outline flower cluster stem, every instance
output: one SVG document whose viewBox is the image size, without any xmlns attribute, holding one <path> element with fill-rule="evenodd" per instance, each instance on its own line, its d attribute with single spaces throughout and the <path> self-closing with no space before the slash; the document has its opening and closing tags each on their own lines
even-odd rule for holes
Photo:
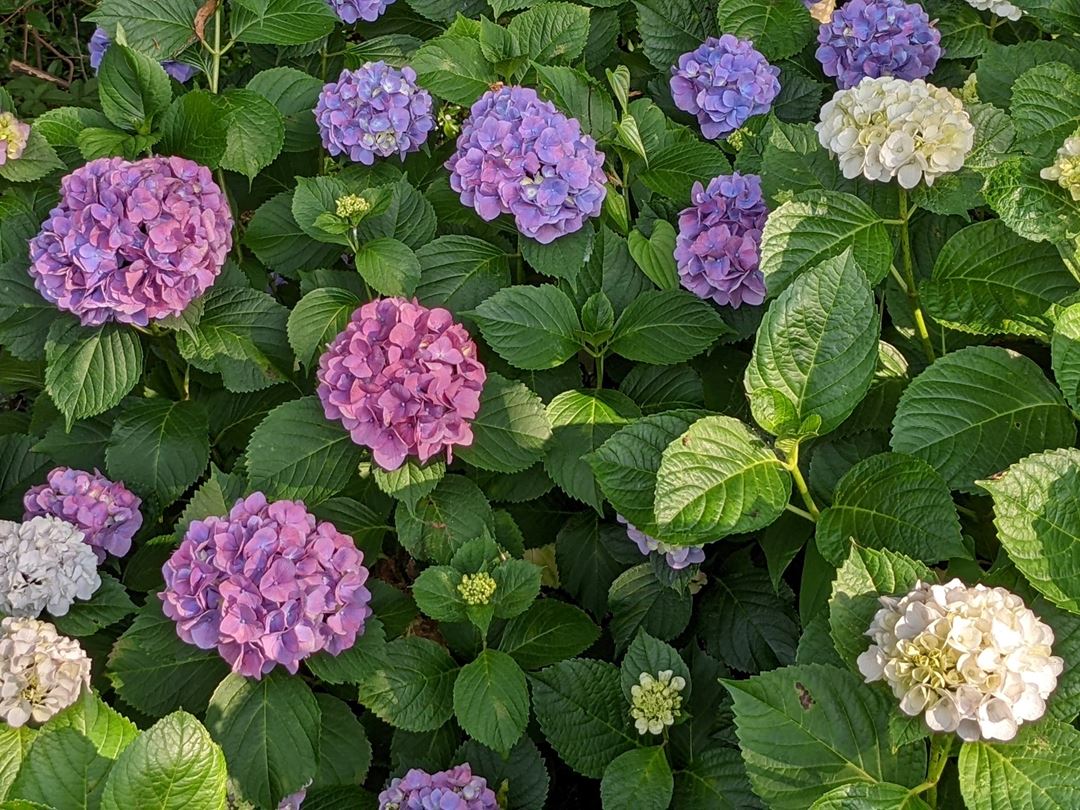
<svg viewBox="0 0 1080 810">
<path fill-rule="evenodd" d="M 791 475 L 802 500 L 806 508 L 805 512 L 789 505 L 790 510 L 815 522 L 820 518 L 820 511 L 813 499 L 806 481 L 799 467 L 799 445 L 795 444 L 793 449 L 788 453 L 783 465 Z"/>
<path fill-rule="evenodd" d="M 914 209 L 910 208 L 906 189 L 899 188 L 899 198 L 901 253 L 903 276 L 898 279 L 908 298 L 913 314 L 913 320 L 928 362 L 933 362 L 936 357 L 925 319 L 915 279 L 910 234 L 910 219 Z"/>
<path fill-rule="evenodd" d="M 937 808 L 937 787 L 948 761 L 954 741 L 954 737 L 951 733 L 943 735 L 934 735 L 931 739 L 931 744 L 927 780 L 910 791 L 911 795 L 925 794 L 924 801 L 932 808 Z"/>
</svg>

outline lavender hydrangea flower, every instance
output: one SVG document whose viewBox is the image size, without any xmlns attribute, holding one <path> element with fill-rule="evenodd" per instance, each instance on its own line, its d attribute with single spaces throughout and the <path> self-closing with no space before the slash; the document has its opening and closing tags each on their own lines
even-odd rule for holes
<svg viewBox="0 0 1080 810">
<path fill-rule="evenodd" d="M 318 391 L 327 419 L 340 420 L 356 443 L 372 449 L 374 462 L 387 471 L 399 468 L 408 455 L 423 461 L 444 452 L 449 462 L 454 445 L 468 446 L 474 440 L 469 422 L 476 417 L 487 372 L 477 358 L 477 348 L 464 327 L 454 321 L 449 310 L 428 307 L 399 298 L 387 298 L 368 302 L 354 312 L 347 327 L 329 345 L 319 362 Z"/>
<path fill-rule="evenodd" d="M 341 20 L 347 24 L 355 24 L 359 19 L 368 22 L 375 22 L 395 0 L 326 0 L 330 6 Z"/>
<path fill-rule="evenodd" d="M 670 87 L 675 106 L 697 117 L 703 135 L 709 139 L 719 138 L 737 130 L 752 116 L 767 113 L 780 90 L 779 68 L 770 65 L 762 54 L 753 47 L 752 43 L 725 33 L 721 38 L 710 37 L 696 49 L 680 56 L 677 64 L 671 68 Z"/>
<path fill-rule="evenodd" d="M 236 502 L 227 517 L 211 517 L 191 522 L 179 547 L 162 568 L 166 589 L 160 593 L 164 614 L 175 621 L 180 639 L 201 649 L 216 649 L 238 675 L 259 678 L 280 664 L 295 675 L 301 660 L 323 650 L 334 656 L 351 647 L 363 632 L 366 618 L 371 615 L 369 590 L 364 586 L 368 576 L 361 551 L 329 522 L 319 521 L 299 502 L 284 500 L 269 503 L 260 491 Z"/>
<path fill-rule="evenodd" d="M 473 775 L 469 763 L 464 763 L 448 770 L 430 774 L 420 769 L 410 769 L 403 778 L 394 778 L 389 785 L 379 796 L 379 810 L 498 810 L 498 803 L 495 795 L 483 777 Z"/>
<path fill-rule="evenodd" d="M 356 70 L 342 70 L 337 82 L 327 83 L 322 89 L 314 112 L 323 143 L 331 155 L 346 154 L 352 161 L 370 165 L 376 157 L 388 157 L 397 153 L 403 161 L 407 153 L 418 151 L 435 125 L 431 95 L 416 84 L 416 73 L 408 66 L 398 70 L 381 61 L 367 63 Z"/>
<path fill-rule="evenodd" d="M 702 563 L 705 559 L 704 549 L 700 546 L 673 546 L 650 536 L 641 531 L 631 524 L 622 515 L 616 515 L 618 522 L 626 526 L 628 538 L 635 543 L 642 555 L 647 557 L 654 552 L 663 555 L 668 566 L 672 569 L 678 571 L 693 565 Z"/>
<path fill-rule="evenodd" d="M 552 103 L 541 100 L 533 89 L 516 86 L 491 89 L 473 104 L 457 142 L 457 149 L 444 166 L 451 171 L 450 186 L 460 194 L 462 203 L 473 208 L 487 222 L 503 214 L 513 214 L 518 231 L 544 244 L 582 228 L 586 219 L 600 214 L 605 194 L 604 153 L 597 151 L 594 139 L 582 133 L 579 122 L 560 113 Z"/>
<path fill-rule="evenodd" d="M 83 532 L 86 541 L 92 548 L 99 563 L 104 561 L 108 552 L 119 558 L 128 553 L 134 536 L 142 524 L 141 499 L 125 487 L 122 482 L 113 483 L 95 469 L 92 473 L 66 467 L 57 467 L 48 474 L 47 483 L 31 488 L 24 496 L 24 521 L 39 515 L 52 515 L 67 521 Z"/>
<path fill-rule="evenodd" d="M 139 325 L 180 313 L 215 282 L 232 244 L 232 217 L 227 199 L 212 178 L 209 169 L 182 157 L 150 157 L 132 163 L 119 157 L 94 159 L 62 179 L 59 202 L 30 243 L 30 273 L 40 294 L 61 309 L 78 315 L 83 325 L 96 326 L 112 320 Z"/>
<path fill-rule="evenodd" d="M 96 74 L 99 69 L 102 59 L 111 42 L 108 32 L 99 25 L 95 30 L 88 44 L 90 66 Z M 164 60 L 160 62 L 163 69 L 173 78 L 180 83 L 185 83 L 193 77 L 198 69 L 194 66 L 175 60 Z"/>
<path fill-rule="evenodd" d="M 766 293 L 764 274 L 759 270 L 760 242 L 767 215 L 759 175 L 742 175 L 737 172 L 731 175 L 722 175 L 712 179 L 704 189 L 699 181 L 693 184 L 691 196 L 693 205 L 680 213 L 675 255 L 681 284 L 700 298 L 711 299 L 719 305 L 737 308 L 743 304 L 757 305 L 764 301 Z"/>
<path fill-rule="evenodd" d="M 931 23 L 928 16 L 921 6 L 901 0 L 850 0 L 832 15 L 831 21 L 820 26 L 816 55 L 826 75 L 836 77 L 840 88 L 851 88 L 865 77 L 891 76 L 909 80 L 923 78 L 931 73 L 942 53 L 940 32 Z"/>
</svg>

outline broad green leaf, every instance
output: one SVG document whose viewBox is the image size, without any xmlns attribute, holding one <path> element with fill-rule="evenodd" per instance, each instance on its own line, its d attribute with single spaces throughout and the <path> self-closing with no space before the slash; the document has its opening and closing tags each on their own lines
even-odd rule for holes
<svg viewBox="0 0 1080 810">
<path fill-rule="evenodd" d="M 705 351 L 728 329 L 712 305 L 684 290 L 659 290 L 643 292 L 627 307 L 616 324 L 609 346 L 610 351 L 632 360 L 660 365 L 681 363 Z"/>
<path fill-rule="evenodd" d="M 429 494 L 445 476 L 446 464 L 444 460 L 433 459 L 421 466 L 417 458 L 408 457 L 398 469 L 393 471 L 385 471 L 374 464 L 372 468 L 372 475 L 379 489 L 394 498 L 403 502 L 413 512 L 420 498 Z"/>
<path fill-rule="evenodd" d="M 324 693 L 320 693 L 315 696 L 319 705 L 321 720 L 320 729 L 318 770 L 312 786 L 315 790 L 324 787 L 362 784 L 371 765 L 372 749 L 363 725 L 359 721 L 350 706 L 343 701 Z"/>
<path fill-rule="evenodd" d="M 330 6 L 321 0 L 238 0 L 230 4 L 230 31 L 235 40 L 251 44 L 299 45 L 317 40 L 329 34 L 339 21 Z"/>
<path fill-rule="evenodd" d="M 470 763 L 475 773 L 483 773 L 489 784 L 499 794 L 505 796 L 505 807 L 523 810 L 544 810 L 550 780 L 545 762 L 532 739 L 525 734 L 505 758 L 499 753 L 472 740 L 468 740 L 458 748 L 452 761 Z"/>
<path fill-rule="evenodd" d="M 49 728 L 54 729 L 70 727 L 77 731 L 93 743 L 99 754 L 114 761 L 140 734 L 139 729 L 129 720 L 110 707 L 96 694 L 90 690 L 85 690 L 75 703 L 49 720 Z"/>
<path fill-rule="evenodd" d="M 664 810 L 669 806 L 674 788 L 673 777 L 664 748 L 660 745 L 627 751 L 615 758 L 605 770 L 601 784 L 601 795 L 604 808 L 611 809 L 633 807 L 643 810 Z"/>
<path fill-rule="evenodd" d="M 37 181 L 54 171 L 65 168 L 54 148 L 38 130 L 36 123 L 27 137 L 27 142 L 22 153 L 17 160 L 7 160 L 0 168 L 0 178 L 12 182 L 20 183 Z"/>
<path fill-rule="evenodd" d="M 414 251 L 398 239 L 383 237 L 365 243 L 355 255 L 356 269 L 364 280 L 375 290 L 383 295 L 411 297 L 421 276 L 421 265 Z"/>
<path fill-rule="evenodd" d="M 105 468 L 105 453 L 112 427 L 111 421 L 106 415 L 98 418 L 77 421 L 68 433 L 64 420 L 58 419 L 45 433 L 45 437 L 32 446 L 35 452 L 44 454 L 60 465 L 89 469 L 90 467 Z"/>
<path fill-rule="evenodd" d="M 674 255 L 676 244 L 676 236 L 674 228 L 667 221 L 659 220 L 654 225 L 652 234 L 648 239 L 637 229 L 631 230 L 627 240 L 629 250 L 635 262 L 650 280 L 663 290 L 679 290 L 679 283 Z"/>
<path fill-rule="evenodd" d="M 637 10 L 638 28 L 641 36 L 644 53 L 655 68 L 666 71 L 677 62 L 679 56 L 696 48 L 711 34 L 715 33 L 715 23 L 710 6 L 688 0 L 635 0 L 634 4 Z"/>
<path fill-rule="evenodd" d="M 378 717 L 396 728 L 416 732 L 431 732 L 443 725 L 453 715 L 453 690 L 458 668 L 445 649 L 428 639 L 412 636 L 387 643 L 382 655 L 360 681 L 359 700 Z"/>
<path fill-rule="evenodd" d="M 460 545 L 494 531 L 494 517 L 489 503 L 475 483 L 460 475 L 451 475 L 443 478 L 431 493 L 420 498 L 413 512 L 398 508 L 395 514 L 399 542 L 416 558 L 446 565 Z"/>
<path fill-rule="evenodd" d="M 482 301 L 510 283 L 508 256 L 504 250 L 490 243 L 472 236 L 449 235 L 440 237 L 415 250 L 421 266 L 421 276 L 415 291 L 417 298 L 426 306 L 443 306 L 454 312 L 463 312 L 477 307 Z"/>
<path fill-rule="evenodd" d="M 719 0 L 717 11 L 717 25 L 722 32 L 752 41 L 757 49 L 773 62 L 790 57 L 802 50 L 813 38 L 815 25 L 800 0 L 755 0 L 751 3 L 744 0 Z"/>
<path fill-rule="evenodd" d="M 820 417 L 819 434 L 827 434 L 840 425 L 852 412 L 868 391 L 877 365 L 880 324 L 874 295 L 866 278 L 848 252 L 800 274 L 771 305 L 762 321 L 745 377 L 745 388 L 751 399 L 762 389 L 769 388 L 781 394 L 793 406 L 795 424 L 799 425 L 812 416 Z M 765 419 L 755 410 L 755 416 L 765 429 L 782 436 L 784 426 L 775 419 Z"/>
<path fill-rule="evenodd" d="M 480 397 L 480 410 L 472 423 L 473 441 L 471 445 L 461 447 L 457 456 L 471 465 L 496 472 L 511 473 L 527 469 L 542 458 L 545 443 L 552 437 L 551 426 L 542 400 L 523 383 L 509 380 L 495 373 L 489 373 Z"/>
<path fill-rule="evenodd" d="M 674 774 L 674 806 L 682 810 L 757 810 L 762 806 L 751 790 L 744 765 L 737 749 L 728 747 L 713 747 L 706 750 Z"/>
<path fill-rule="evenodd" d="M 143 134 L 149 133 L 151 120 L 168 107 L 172 96 L 170 79 L 158 62 L 144 54 L 114 42 L 106 49 L 98 70 L 99 94 L 103 113 L 116 126 L 126 130 L 136 130 Z"/>
<path fill-rule="evenodd" d="M 303 788 L 315 776 L 320 726 L 320 711 L 314 695 L 307 683 L 277 670 L 256 680 L 232 674 L 225 678 L 214 692 L 206 713 L 206 726 L 224 753 L 229 774 L 244 798 L 260 806 L 273 807 L 284 797 Z"/>
<path fill-rule="evenodd" d="M 701 418 L 665 449 L 657 475 L 655 510 L 661 529 L 695 536 L 704 542 L 765 527 L 779 517 L 790 497 L 791 481 L 772 449 L 753 431 L 737 419 L 720 415 Z"/>
<path fill-rule="evenodd" d="M 185 712 L 176 712 L 159 721 L 125 749 L 109 773 L 102 799 L 101 810 L 127 810 L 135 807 L 147 810 L 185 810 L 192 808 L 223 810 L 226 806 L 226 768 L 223 753 L 196 718 Z"/>
<path fill-rule="evenodd" d="M 599 620 L 607 613 L 609 587 L 630 564 L 624 558 L 628 540 L 624 526 L 601 523 L 597 514 L 581 512 L 570 518 L 556 536 L 556 559 L 562 587 Z"/>
<path fill-rule="evenodd" d="M 312 113 L 323 85 L 317 78 L 292 67 L 277 67 L 258 72 L 247 84 L 246 89 L 260 95 L 272 103 L 281 115 L 284 125 L 284 137 L 282 151 L 287 152 L 303 151 L 313 147 L 319 142 L 316 122 Z"/>
<path fill-rule="evenodd" d="M 297 223 L 292 214 L 293 191 L 289 190 L 278 194 L 257 208 L 244 234 L 245 243 L 255 254 L 258 259 L 270 268 L 284 274 L 292 273 L 303 268 L 326 266 L 335 261 L 341 250 L 340 246 L 319 242 L 309 237 Z"/>
<path fill-rule="evenodd" d="M 1017 134 L 1027 152 L 1048 160 L 1052 159 L 1058 149 L 1080 126 L 1080 73 L 1061 63 L 1050 63 L 1036 66 L 1020 75 L 1013 86 L 1010 110 Z"/>
<path fill-rule="evenodd" d="M 650 190 L 668 197 L 679 205 L 685 207 L 691 204 L 691 193 L 694 183 L 707 183 L 710 178 L 730 173 L 730 162 L 719 148 L 697 140 L 688 140 L 673 143 L 649 155 L 648 168 L 642 172 L 641 180 Z"/>
<path fill-rule="evenodd" d="M 220 97 L 203 90 L 194 90 L 180 96 L 171 103 L 162 118 L 160 125 L 162 136 L 159 148 L 162 153 L 179 155 L 191 159 L 212 169 L 217 168 L 226 150 L 228 141 L 227 114 L 224 101 Z"/>
<path fill-rule="evenodd" d="M 615 117 L 615 110 L 610 96 L 598 82 L 586 73 L 573 68 L 557 66 L 546 66 L 538 64 L 534 67 L 548 97 L 566 114 L 579 120 L 583 131 L 599 140 L 611 134 Z"/>
<path fill-rule="evenodd" d="M 599 629 L 582 610 L 570 604 L 553 599 L 541 599 L 533 604 L 526 612 L 507 622 L 498 645 L 499 649 L 507 653 L 524 669 L 536 669 L 578 655 L 592 645 L 599 636 Z"/>
<path fill-rule="evenodd" d="M 929 806 L 917 795 L 913 794 L 909 788 L 891 783 L 880 783 L 874 784 L 862 782 L 854 782 L 834 788 L 814 802 L 809 810 L 853 810 L 853 808 L 866 808 L 866 810 L 929 810 Z"/>
<path fill-rule="evenodd" d="M 1059 391 L 1047 380 L 1037 365 L 1023 355 L 1003 348 L 979 346 L 966 348 L 943 356 L 912 381 L 901 397 L 893 424 L 891 446 L 894 451 L 916 456 L 931 464 L 953 489 L 972 491 L 975 480 L 998 473 L 1021 458 L 1044 449 L 1072 445 L 1077 433 L 1070 413 Z"/>
<path fill-rule="evenodd" d="M 854 781 L 891 782 L 912 787 L 925 777 L 925 749 L 921 744 L 891 751 L 888 738 L 888 719 L 891 699 L 878 690 L 867 688 L 857 675 L 838 668 L 814 664 L 781 668 L 741 681 L 724 681 L 733 698 L 736 730 L 754 792 L 775 810 L 803 810 L 835 786 Z"/>
<path fill-rule="evenodd" d="M 1008 227 L 1022 237 L 1034 241 L 1066 242 L 1076 233 L 1080 232 L 1080 202 L 1073 200 L 1069 192 L 1056 182 L 1042 179 L 1039 173 L 1048 161 L 1031 158 L 1013 157 L 1001 161 L 987 176 L 984 191 L 986 201 Z"/>
<path fill-rule="evenodd" d="M 326 287 L 314 290 L 303 297 L 290 313 L 287 326 L 289 343 L 300 362 L 306 366 L 311 365 L 327 346 L 347 325 L 351 315 L 360 305 L 361 301 L 353 292 L 339 288 Z"/>
<path fill-rule="evenodd" d="M 686 684 L 680 692 L 683 702 L 683 707 L 687 707 L 691 694 L 692 686 L 690 670 L 674 648 L 650 635 L 645 630 L 640 629 L 627 649 L 620 667 L 620 681 L 624 697 L 630 705 L 633 699 L 632 688 L 640 683 L 640 676 L 646 673 L 655 677 L 661 672 L 669 670 L 676 676 L 683 678 Z"/>
<path fill-rule="evenodd" d="M 589 27 L 589 9 L 569 2 L 546 2 L 534 6 L 513 18 L 508 27 L 519 45 L 521 52 L 540 64 L 571 62 L 580 56 L 586 45 Z"/>
<path fill-rule="evenodd" d="M 511 619 L 523 613 L 533 602 L 539 593 L 541 585 L 541 570 L 539 566 L 525 560 L 511 559 L 503 562 L 493 569 L 492 574 L 497 584 L 497 589 L 492 599 L 492 603 L 496 617 L 502 619 Z"/>
<path fill-rule="evenodd" d="M 99 754 L 93 743 L 74 728 L 63 727 L 36 734 L 25 756 L 18 773 L 7 794 L 6 799 L 21 799 L 64 810 L 96 810 L 100 805 L 106 777 L 113 764 L 112 760 Z"/>
<path fill-rule="evenodd" d="M 337 205 L 336 200 L 354 191 L 349 184 L 339 177 L 321 175 L 314 177 L 296 177 L 296 188 L 293 194 L 291 205 L 293 219 L 308 236 L 317 241 L 346 246 L 351 244 L 344 227 L 330 229 L 322 225 L 321 220 L 327 214 L 335 215 Z"/>
<path fill-rule="evenodd" d="M 12 249 L 18 249 L 18 257 L 0 264 L 0 337 L 6 349 L 15 357 L 22 360 L 38 360 L 44 356 L 44 349 L 52 323 L 61 316 L 55 306 L 44 299 L 36 289 L 28 270 L 27 258 L 22 255 L 26 248 L 25 240 L 20 240 Z M 11 216 L 5 216 L 5 227 L 11 222 Z"/>
<path fill-rule="evenodd" d="M 679 409 L 700 407 L 704 405 L 704 390 L 702 378 L 695 369 L 687 365 L 661 366 L 638 364 L 633 367 L 619 385 L 619 390 L 637 403 L 645 414 L 657 414 Z"/>
<path fill-rule="evenodd" d="M 566 234 L 545 245 L 524 235 L 519 235 L 518 244 L 523 259 L 534 269 L 541 274 L 567 280 L 576 285 L 580 273 L 592 254 L 595 236 L 595 230 L 590 226 L 586 226 L 572 233 Z"/>
<path fill-rule="evenodd" d="M 853 466 L 838 483 L 831 506 L 822 511 L 816 530 L 816 543 L 824 558 L 835 565 L 840 565 L 849 552 L 850 542 L 872 549 L 888 549 L 928 563 L 968 556 L 961 534 L 959 521 L 948 486 L 932 467 L 920 459 L 896 453 L 885 453 L 867 458 Z"/>
<path fill-rule="evenodd" d="M 554 368 L 574 356 L 581 347 L 577 333 L 582 329 L 573 302 L 563 291 L 552 285 L 515 286 L 502 289 L 482 302 L 472 313 L 486 341 L 502 358 L 515 367 L 530 370 Z"/>
<path fill-rule="evenodd" d="M 1080 413 L 1080 304 L 1073 304 L 1060 312 L 1054 324 L 1051 342 L 1051 354 L 1054 377 L 1065 398 L 1075 413 Z"/>
<path fill-rule="evenodd" d="M 28 487 L 39 483 L 44 479 L 50 464 L 48 457 L 34 450 L 32 437 L 16 434 L 0 436 L 0 498 L 9 499 L 17 505 L 17 510 L 21 511 L 23 496 Z"/>
<path fill-rule="evenodd" d="M 707 650 L 738 671 L 755 673 L 794 663 L 799 629 L 790 598 L 790 590 L 785 588 L 778 594 L 766 569 L 747 567 L 721 573 L 714 579 L 715 587 L 700 607 L 702 623 L 699 633 L 705 641 Z"/>
<path fill-rule="evenodd" d="M 100 571 L 101 585 L 89 600 L 77 600 L 63 617 L 53 617 L 52 621 L 61 634 L 77 637 L 89 636 L 104 628 L 112 625 L 134 612 L 136 607 L 121 584 L 109 574 Z"/>
<path fill-rule="evenodd" d="M 454 708 L 457 719 L 464 731 L 479 742 L 505 754 L 513 747 L 524 731 L 529 715 L 529 699 L 525 676 L 518 664 L 506 653 L 488 649 L 460 670 L 454 685 Z"/>
<path fill-rule="evenodd" d="M 285 142 L 285 120 L 272 102 L 250 89 L 230 89 L 221 95 L 225 102 L 227 113 L 226 124 L 228 133 L 225 152 L 221 160 L 222 168 L 241 173 L 251 180 L 263 169 L 276 159 Z"/>
<path fill-rule="evenodd" d="M 159 59 L 174 56 L 195 40 L 193 21 L 201 5 L 200 0 L 103 0 L 95 12 L 89 15 L 88 19 L 101 25 L 111 32 L 115 30 L 118 24 L 122 26 L 128 45 Z"/>
<path fill-rule="evenodd" d="M 36 732 L 27 726 L 16 728 L 6 725 L 0 726 L 0 796 L 6 796 L 10 787 L 16 776 L 26 753 Z"/>
<path fill-rule="evenodd" d="M 436 96 L 454 104 L 469 106 L 487 90 L 497 79 L 493 66 L 484 58 L 479 42 L 466 37 L 446 35 L 428 41 L 412 56 L 411 65 L 417 74 L 419 84 Z"/>
<path fill-rule="evenodd" d="M 458 589 L 462 579 L 462 574 L 450 566 L 436 565 L 427 568 L 413 581 L 412 594 L 420 610 L 429 617 L 441 622 L 463 622 L 468 620 L 467 606 L 462 599 Z"/>
<path fill-rule="evenodd" d="M 93 329 L 81 327 L 74 320 L 62 319 L 54 322 L 45 345 L 46 361 L 45 387 L 54 403 L 65 417 L 68 429 L 75 420 L 100 414 L 115 406 L 137 383 L 143 371 L 143 352 L 138 334 L 131 328 L 109 324 Z"/>
<path fill-rule="evenodd" d="M 608 605 L 612 615 L 611 632 L 619 649 L 626 647 L 641 629 L 664 642 L 673 639 L 685 629 L 690 619 L 693 602 L 688 591 L 675 589 L 658 580 L 650 563 L 642 563 L 624 572 L 613 581 L 608 596 Z"/>
</svg>

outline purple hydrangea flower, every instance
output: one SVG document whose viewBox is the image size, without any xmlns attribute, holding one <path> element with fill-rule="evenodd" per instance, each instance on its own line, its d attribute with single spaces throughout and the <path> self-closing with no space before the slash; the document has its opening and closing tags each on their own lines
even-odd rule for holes
<svg viewBox="0 0 1080 810">
<path fill-rule="evenodd" d="M 631 524 L 621 515 L 616 515 L 618 522 L 626 526 L 627 535 L 637 546 L 642 555 L 647 556 L 654 552 L 663 555 L 668 566 L 672 569 L 677 571 L 693 565 L 702 563 L 705 559 L 705 553 L 702 547 L 697 545 L 683 546 L 673 546 L 650 536 L 641 531 Z"/>
<path fill-rule="evenodd" d="M 314 112 L 324 145 L 331 155 L 346 154 L 352 161 L 370 165 L 376 157 L 388 157 L 397 153 L 403 161 L 407 153 L 418 151 L 435 125 L 431 97 L 427 91 L 417 86 L 415 72 L 408 66 L 398 70 L 380 61 L 367 63 L 356 70 L 342 70 L 337 82 L 327 83 L 322 89 Z"/>
<path fill-rule="evenodd" d="M 749 41 L 739 39 L 729 33 L 718 38 L 711 37 L 695 50 L 682 55 L 671 71 L 670 87 L 675 105 L 680 109 L 696 116 L 706 139 L 714 139 L 727 135 L 741 127 L 750 117 L 767 112 L 780 90 L 779 68 L 770 65 Z"/>
<path fill-rule="evenodd" d="M 31 488 L 24 496 L 24 521 L 37 516 L 51 515 L 67 521 L 83 532 L 86 542 L 92 547 L 99 563 L 104 561 L 108 553 L 121 558 L 129 552 L 134 536 L 142 524 L 141 499 L 125 487 L 123 482 L 112 482 L 95 470 L 91 472 L 58 466 L 47 475 L 47 483 Z"/>
<path fill-rule="evenodd" d="M 364 629 L 365 619 L 371 615 L 369 590 L 364 586 L 368 576 L 361 551 L 329 522 L 319 521 L 299 502 L 284 500 L 269 503 L 260 491 L 237 501 L 227 517 L 211 517 L 191 522 L 179 547 L 162 568 L 166 588 L 161 594 L 164 614 L 175 621 L 180 639 L 201 649 L 216 649 L 238 675 L 259 678 L 280 664 L 295 675 L 301 660 L 323 650 L 334 656 L 351 647 Z"/>
<path fill-rule="evenodd" d="M 469 764 L 465 763 L 431 775 L 420 769 L 410 769 L 403 778 L 394 778 L 389 785 L 379 796 L 379 810 L 499 810 L 496 796 L 483 777 L 473 775 Z"/>
<path fill-rule="evenodd" d="M 150 157 L 132 163 L 119 157 L 94 159 L 62 179 L 59 201 L 30 243 L 31 273 L 40 294 L 61 309 L 78 315 L 83 325 L 99 325 L 111 320 L 139 325 L 180 313 L 215 282 L 232 244 L 232 217 L 227 199 L 213 179 L 209 169 L 183 157 Z"/>
<path fill-rule="evenodd" d="M 693 184 L 691 197 L 693 205 L 680 213 L 675 255 L 681 284 L 700 298 L 711 299 L 719 305 L 737 308 L 743 304 L 757 305 L 764 301 L 766 293 L 764 276 L 759 267 L 759 249 L 767 212 L 762 195 L 760 177 L 752 174 L 741 175 L 737 172 L 731 175 L 722 175 L 712 179 L 704 189 L 699 181 Z"/>
<path fill-rule="evenodd" d="M 830 21 L 820 25 L 816 55 L 826 75 L 837 77 L 838 86 L 845 89 L 853 87 L 863 78 L 888 76 L 909 80 L 923 78 L 931 73 L 942 53 L 940 42 L 941 36 L 921 6 L 901 0 L 851 0 L 835 12 Z"/>
<path fill-rule="evenodd" d="M 104 28 L 97 26 L 88 44 L 90 64 L 96 75 L 99 69 L 102 59 L 111 42 L 108 32 Z M 193 77 L 198 69 L 194 66 L 175 60 L 165 60 L 160 62 L 161 66 L 172 78 L 181 83 L 185 83 Z"/>
<path fill-rule="evenodd" d="M 423 462 L 443 451 L 450 462 L 454 445 L 469 446 L 474 438 L 469 422 L 476 417 L 487 372 L 477 358 L 477 347 L 463 326 L 454 322 L 451 312 L 398 298 L 383 298 L 366 303 L 353 314 L 347 327 L 331 342 L 319 361 L 318 392 L 327 419 L 340 420 L 356 443 L 372 449 L 374 462 L 387 471 L 397 469 L 410 455 Z"/>
<path fill-rule="evenodd" d="M 359 19 L 368 22 L 375 22 L 395 0 L 327 0 L 328 3 L 342 21 L 347 24 L 355 24 Z"/>
<path fill-rule="evenodd" d="M 544 244 L 581 228 L 586 219 L 600 214 L 605 194 L 604 154 L 597 151 L 594 139 L 582 133 L 579 122 L 560 113 L 552 103 L 541 100 L 533 89 L 515 86 L 492 89 L 476 100 L 457 140 L 457 150 L 444 166 L 451 171 L 451 187 L 460 194 L 462 203 L 472 207 L 487 222 L 503 214 L 513 214 L 518 231 Z"/>
</svg>

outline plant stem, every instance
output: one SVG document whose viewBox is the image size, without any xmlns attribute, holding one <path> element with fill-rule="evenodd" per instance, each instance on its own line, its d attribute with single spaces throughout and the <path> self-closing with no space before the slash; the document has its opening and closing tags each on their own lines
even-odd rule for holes
<svg viewBox="0 0 1080 810">
<path fill-rule="evenodd" d="M 813 500 L 807 484 L 799 468 L 799 445 L 796 444 L 783 465 L 790 473 L 803 502 L 807 509 L 806 517 L 815 522 L 820 518 L 820 511 Z"/>
<path fill-rule="evenodd" d="M 595 390 L 603 389 L 604 365 L 605 354 L 602 351 L 594 356 L 595 373 L 596 377 L 595 386 Z"/>
<path fill-rule="evenodd" d="M 789 503 L 784 507 L 789 511 L 811 522 L 815 522 L 814 516 L 808 512 Z"/>
<path fill-rule="evenodd" d="M 926 792 L 925 801 L 932 808 L 937 808 L 937 787 L 947 763 L 955 737 L 951 734 L 935 735 L 931 738 L 931 745 L 927 780 L 912 790 L 913 794 Z"/>
<path fill-rule="evenodd" d="M 221 45 L 221 5 L 220 2 L 214 13 L 214 44 L 212 52 L 212 60 L 211 73 L 209 78 L 210 88 L 210 92 L 217 94 L 219 89 L 220 63 L 222 54 Z"/>
<path fill-rule="evenodd" d="M 916 330 L 922 343 L 927 360 L 932 363 L 936 358 L 921 305 L 914 275 L 909 222 L 912 212 L 909 206 L 906 189 L 899 188 L 899 206 L 902 223 L 900 227 L 902 264 L 903 270 L 902 285 L 907 295 L 912 311 Z"/>
</svg>

